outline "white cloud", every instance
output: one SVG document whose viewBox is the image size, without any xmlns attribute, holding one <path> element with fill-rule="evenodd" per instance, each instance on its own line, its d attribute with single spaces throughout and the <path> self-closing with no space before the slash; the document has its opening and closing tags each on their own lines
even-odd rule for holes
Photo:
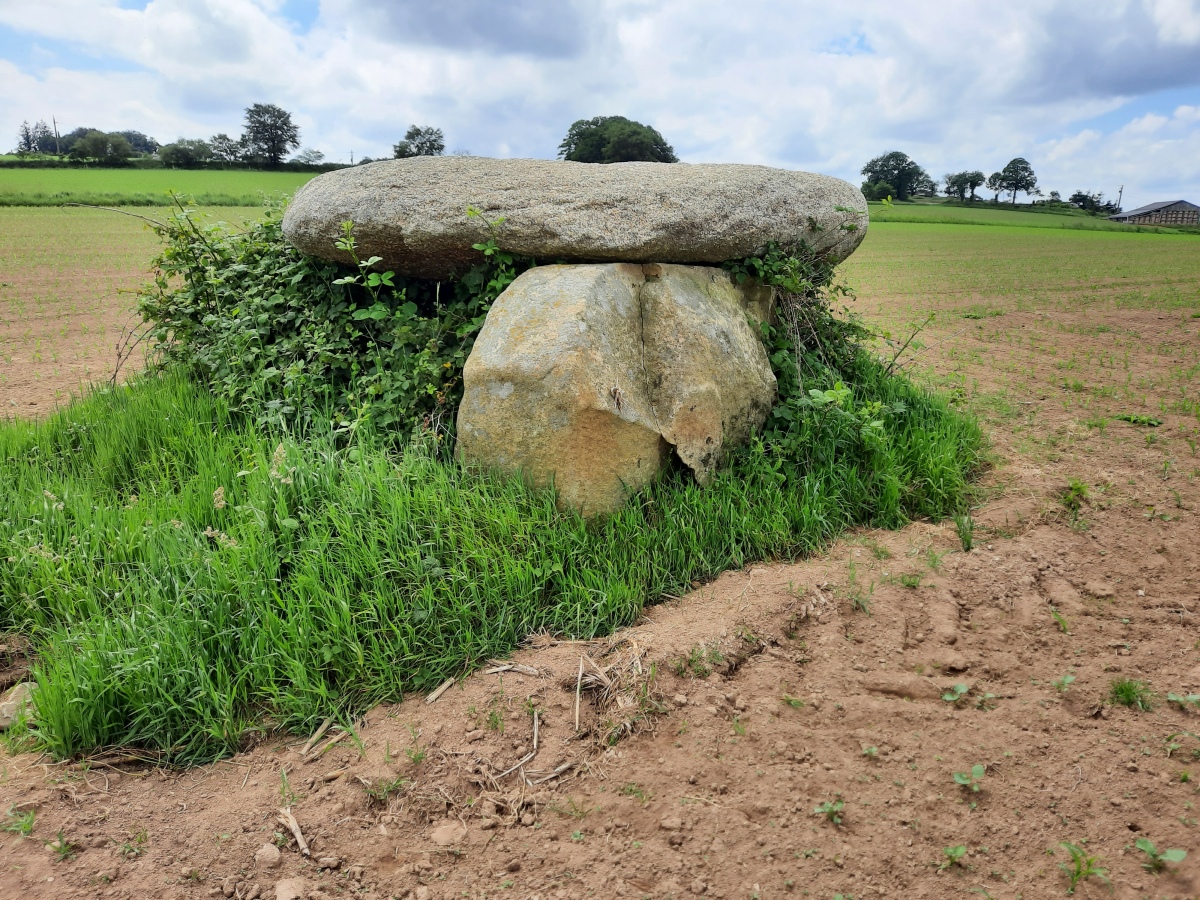
<svg viewBox="0 0 1200 900">
<path fill-rule="evenodd" d="M 1157 26 L 1160 39 L 1166 43 L 1200 44 L 1200 2 L 1196 0 L 1151 0 L 1150 5 L 1153 18 Z"/>
<path fill-rule="evenodd" d="M 1016 155 L 1031 159 L 1045 187 L 1067 191 L 1124 178 L 1136 192 L 1176 177 L 1177 193 L 1200 195 L 1200 177 L 1190 159 L 1200 122 L 1171 108 L 1200 109 L 1200 0 L 1122 0 L 1086 5 L 1068 0 L 968 1 L 948 7 L 930 0 L 868 0 L 832 6 L 823 0 L 595 0 L 517 0 L 510 7 L 481 0 L 323 0 L 316 25 L 305 35 L 283 16 L 282 0 L 151 0 L 144 10 L 121 8 L 115 0 L 49 0 L 24 5 L 0 0 L 0 23 L 52 48 L 55 41 L 134 66 L 132 73 L 59 56 L 57 66 L 31 60 L 7 68 L 0 103 L 0 142 L 24 119 L 56 115 L 72 124 L 138 128 L 162 139 L 236 130 L 246 104 L 272 101 L 295 111 L 305 142 L 335 159 L 387 153 L 410 122 L 442 126 L 451 145 L 486 154 L 550 157 L 573 119 L 619 113 L 658 126 L 685 160 L 751 162 L 818 169 L 856 180 L 865 159 L 893 148 L 910 153 L 935 176 L 965 167 L 995 170 Z M 1088 123 L 1158 91 L 1173 91 L 1169 108 L 1141 105 L 1123 127 Z M 1131 164 L 1143 152 L 1156 168 L 1140 175 Z"/>
</svg>

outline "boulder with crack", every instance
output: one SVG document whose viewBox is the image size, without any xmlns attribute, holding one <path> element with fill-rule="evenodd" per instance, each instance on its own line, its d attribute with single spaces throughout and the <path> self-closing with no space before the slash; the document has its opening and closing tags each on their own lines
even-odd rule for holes
<svg viewBox="0 0 1200 900">
<path fill-rule="evenodd" d="M 525 272 L 495 301 L 464 370 L 464 398 L 458 414 L 458 450 L 464 461 L 490 469 L 522 474 L 538 487 L 554 483 L 560 505 L 590 516 L 614 511 L 660 472 L 674 451 L 704 484 L 727 453 L 761 426 L 774 400 L 777 385 L 756 326 L 770 314 L 771 291 L 758 285 L 736 286 L 725 271 L 706 266 L 616 264 L 542 266 Z"/>
</svg>

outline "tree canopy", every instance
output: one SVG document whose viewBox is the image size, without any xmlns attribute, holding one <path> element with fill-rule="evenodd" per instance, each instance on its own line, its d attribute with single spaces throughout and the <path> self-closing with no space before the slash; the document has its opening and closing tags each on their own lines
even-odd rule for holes
<svg viewBox="0 0 1200 900">
<path fill-rule="evenodd" d="M 976 198 L 975 190 L 985 182 L 985 177 L 982 171 L 973 170 L 947 174 L 944 178 L 944 193 L 948 196 L 953 196 L 960 200 L 965 200 L 969 197 L 973 202 Z"/>
<path fill-rule="evenodd" d="M 861 173 L 867 180 L 863 187 L 864 195 L 870 185 L 885 184 L 895 189 L 895 199 L 905 200 L 915 193 L 928 193 L 934 184 L 924 169 L 904 153 L 899 151 L 893 151 L 870 160 L 862 169 Z M 871 193 L 877 193 L 876 189 L 872 186 Z"/>
<path fill-rule="evenodd" d="M 423 127 L 414 124 L 407 129 L 403 140 L 394 145 L 394 158 L 408 158 L 420 156 L 440 156 L 444 154 L 445 148 L 444 134 L 440 128 L 428 126 Z"/>
<path fill-rule="evenodd" d="M 1023 192 L 1028 195 L 1037 192 L 1038 188 L 1036 176 L 1030 164 L 1026 159 L 1017 157 L 1011 160 L 998 175 L 997 183 L 999 191 L 1011 193 L 1013 205 L 1015 205 L 1017 192 Z M 991 183 L 988 188 L 993 189 Z"/>
<path fill-rule="evenodd" d="M 679 161 L 672 147 L 656 129 L 621 116 L 601 116 L 586 120 L 579 120 L 572 124 L 558 149 L 558 157 L 570 161 L 592 163 L 610 163 L 634 161 L 673 163 Z"/>
<path fill-rule="evenodd" d="M 82 161 L 94 161 L 106 166 L 121 166 L 134 152 L 127 138 L 119 133 L 105 133 L 98 130 L 92 130 L 74 142 L 70 152 L 71 159 Z"/>
<path fill-rule="evenodd" d="M 260 159 L 273 166 L 277 166 L 288 152 L 300 146 L 298 126 L 292 121 L 291 114 L 276 105 L 256 103 L 245 110 L 245 126 L 242 140 L 249 155 Z"/>
<path fill-rule="evenodd" d="M 44 121 L 40 120 L 31 126 L 28 121 L 23 121 L 18 130 L 18 140 L 16 152 L 20 154 L 35 153 L 54 153 L 56 148 L 54 134 L 48 125 Z"/>
<path fill-rule="evenodd" d="M 161 147 L 158 152 L 159 159 L 164 166 L 170 168 L 193 168 L 204 164 L 213 158 L 212 146 L 207 141 L 185 139 L 181 138 L 175 142 Z"/>
</svg>

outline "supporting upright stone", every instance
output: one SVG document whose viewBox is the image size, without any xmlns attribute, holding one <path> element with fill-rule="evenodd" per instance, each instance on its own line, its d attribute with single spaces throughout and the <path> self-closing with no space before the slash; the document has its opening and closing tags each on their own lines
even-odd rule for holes
<svg viewBox="0 0 1200 900">
<path fill-rule="evenodd" d="M 706 483 L 729 448 L 744 442 L 763 422 L 777 390 L 767 355 L 756 332 L 756 318 L 769 314 L 770 290 L 736 287 L 722 270 L 706 267 L 617 264 L 540 266 L 521 275 L 495 302 L 464 370 L 464 398 L 458 416 L 459 453 L 465 461 L 511 473 L 521 472 L 535 485 L 555 484 L 561 504 L 589 516 L 617 510 L 629 495 L 647 485 L 669 459 L 672 446 L 701 483 Z"/>
<path fill-rule="evenodd" d="M 539 266 L 522 274 L 495 302 L 464 369 L 465 393 L 458 417 L 459 452 L 466 461 L 526 477 L 536 486 L 555 485 L 560 504 L 589 516 L 618 509 L 629 495 L 646 486 L 668 458 L 669 448 L 658 432 L 644 383 L 639 295 L 644 279 L 640 265 Z"/>
<path fill-rule="evenodd" d="M 744 444 L 764 423 L 776 396 L 777 384 L 756 326 L 769 314 L 769 299 L 763 309 L 762 289 L 737 287 L 726 272 L 715 268 L 675 265 L 643 265 L 647 280 L 641 291 L 643 334 L 651 399 L 660 432 L 701 484 L 707 484 L 730 448 Z"/>
</svg>

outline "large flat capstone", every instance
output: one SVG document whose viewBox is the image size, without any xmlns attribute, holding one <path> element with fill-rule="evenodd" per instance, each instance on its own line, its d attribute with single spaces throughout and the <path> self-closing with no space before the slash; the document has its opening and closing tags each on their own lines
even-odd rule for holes
<svg viewBox="0 0 1200 900">
<path fill-rule="evenodd" d="M 770 314 L 771 291 L 760 286 L 735 285 L 723 269 L 677 265 L 595 264 L 540 266 L 524 272 L 494 303 L 464 369 L 464 395 L 457 422 L 459 454 L 469 463 L 526 477 L 538 487 L 554 483 L 560 504 L 589 516 L 614 511 L 655 477 L 674 453 L 705 484 L 728 451 L 761 426 L 775 398 L 776 384 L 765 349 L 756 333 L 759 321 Z"/>
<path fill-rule="evenodd" d="M 349 263 L 349 257 L 335 248 L 344 221 L 354 222 L 360 257 L 380 256 L 381 268 L 416 277 L 440 279 L 461 271 L 482 257 L 472 246 L 494 236 L 489 222 L 505 219 L 493 232 L 503 249 L 541 261 L 715 263 L 757 254 L 771 241 L 786 245 L 806 241 L 816 254 L 837 262 L 848 256 L 862 240 L 867 226 L 867 206 L 858 188 L 830 176 L 751 165 L 628 163 L 603 165 L 558 161 L 464 157 L 420 157 L 377 162 L 325 173 L 298 189 L 282 221 L 285 236 L 300 250 L 318 257 Z M 483 214 L 467 216 L 469 206 Z"/>
</svg>

